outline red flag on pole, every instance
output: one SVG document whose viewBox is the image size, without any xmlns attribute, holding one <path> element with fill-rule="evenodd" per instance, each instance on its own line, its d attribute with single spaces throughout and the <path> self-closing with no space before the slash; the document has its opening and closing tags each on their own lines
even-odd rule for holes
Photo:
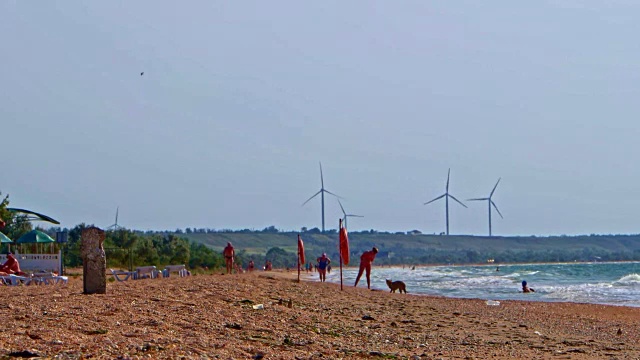
<svg viewBox="0 0 640 360">
<path fill-rule="evenodd" d="M 350 264 L 349 263 L 349 246 L 347 230 L 344 226 L 340 230 L 340 252 L 342 260 L 342 262 L 346 265 Z"/>
<path fill-rule="evenodd" d="M 300 278 L 301 264 L 305 264 L 304 245 L 302 240 L 299 234 L 298 235 L 298 265 L 297 263 L 298 271 L 298 282 L 300 282 Z"/>
<path fill-rule="evenodd" d="M 304 248 L 304 244 L 299 234 L 298 236 L 298 250 L 299 260 L 300 264 L 304 264 L 306 263 L 305 259 Z"/>
</svg>

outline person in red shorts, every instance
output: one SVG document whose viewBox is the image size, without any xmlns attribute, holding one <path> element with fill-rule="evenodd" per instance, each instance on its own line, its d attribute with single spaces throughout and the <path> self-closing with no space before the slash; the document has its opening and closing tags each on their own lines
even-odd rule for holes
<svg viewBox="0 0 640 360">
<path fill-rule="evenodd" d="M 366 270 L 367 285 L 370 290 L 370 281 L 371 265 L 374 260 L 377 253 L 378 253 L 378 249 L 374 246 L 373 249 L 369 251 L 366 251 L 361 255 L 359 272 L 355 281 L 354 287 L 356 287 L 364 271 Z"/>
</svg>

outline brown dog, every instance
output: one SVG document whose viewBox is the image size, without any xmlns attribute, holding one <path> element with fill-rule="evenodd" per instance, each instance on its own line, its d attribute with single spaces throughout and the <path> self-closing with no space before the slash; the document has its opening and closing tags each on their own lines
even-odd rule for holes
<svg viewBox="0 0 640 360">
<path fill-rule="evenodd" d="M 391 289 L 390 292 L 395 294 L 396 290 L 399 290 L 401 294 L 403 291 L 406 295 L 407 292 L 405 283 L 401 281 L 392 281 L 386 278 L 386 282 L 388 286 Z"/>
</svg>

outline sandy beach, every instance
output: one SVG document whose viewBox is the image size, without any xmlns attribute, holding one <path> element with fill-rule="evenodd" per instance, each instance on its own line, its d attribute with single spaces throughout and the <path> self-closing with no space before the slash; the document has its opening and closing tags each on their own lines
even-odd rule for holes
<svg viewBox="0 0 640 360">
<path fill-rule="evenodd" d="M 0 340 L 0 357 L 26 355 L 60 359 L 115 358 L 186 359 L 218 358 L 223 359 L 350 359 L 355 358 L 422 359 L 548 358 L 563 359 L 640 358 L 639 308 L 563 303 L 502 301 L 499 306 L 489 306 L 482 300 L 455 299 L 412 295 L 367 290 L 361 283 L 357 289 L 347 283 L 342 292 L 337 284 L 295 281 L 295 274 L 275 271 L 233 275 L 200 275 L 184 278 L 150 279 L 108 283 L 106 295 L 82 295 L 82 277 L 71 278 L 68 285 L 3 287 L 0 312 L 5 323 Z"/>
</svg>

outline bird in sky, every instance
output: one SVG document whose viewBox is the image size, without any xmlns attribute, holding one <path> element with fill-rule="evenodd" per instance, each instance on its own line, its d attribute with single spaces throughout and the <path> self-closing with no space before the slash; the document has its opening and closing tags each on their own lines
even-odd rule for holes
<svg viewBox="0 0 640 360">
<path fill-rule="evenodd" d="M 144 74 L 144 72 L 142 72 L 141 71 L 140 76 L 143 76 Z"/>
</svg>

